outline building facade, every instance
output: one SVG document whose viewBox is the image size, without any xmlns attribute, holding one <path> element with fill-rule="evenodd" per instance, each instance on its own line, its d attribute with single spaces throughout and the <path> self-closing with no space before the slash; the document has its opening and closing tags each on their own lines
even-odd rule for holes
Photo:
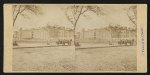
<svg viewBox="0 0 150 75">
<path fill-rule="evenodd" d="M 132 28 L 122 27 L 112 27 L 110 26 L 106 27 L 97 29 L 93 29 L 85 30 L 83 28 L 81 32 L 78 32 L 78 36 L 79 38 L 77 39 L 80 39 L 80 42 L 93 42 L 97 43 L 95 42 L 99 43 L 103 43 L 114 42 L 118 42 L 120 40 L 132 40 L 136 41 L 136 30 Z"/>
<path fill-rule="evenodd" d="M 61 27 L 50 26 L 46 26 L 46 27 L 35 28 L 29 29 L 20 29 L 19 31 L 15 31 L 14 34 L 14 40 L 21 41 L 42 41 L 40 42 L 44 41 L 42 42 L 47 41 L 56 41 L 60 39 L 72 39 L 73 41 L 73 30 L 69 28 Z"/>
</svg>

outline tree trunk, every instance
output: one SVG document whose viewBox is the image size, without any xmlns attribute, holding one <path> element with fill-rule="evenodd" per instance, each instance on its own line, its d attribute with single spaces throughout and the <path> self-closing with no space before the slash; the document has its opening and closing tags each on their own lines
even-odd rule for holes
<svg viewBox="0 0 150 75">
<path fill-rule="evenodd" d="M 75 27 L 74 29 L 74 45 L 76 45 L 76 38 L 75 31 Z"/>
</svg>

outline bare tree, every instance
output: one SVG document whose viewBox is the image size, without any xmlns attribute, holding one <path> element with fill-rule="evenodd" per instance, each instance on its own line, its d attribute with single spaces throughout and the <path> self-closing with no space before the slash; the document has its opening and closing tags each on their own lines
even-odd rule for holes
<svg viewBox="0 0 150 75">
<path fill-rule="evenodd" d="M 13 5 L 13 26 L 14 26 L 17 19 L 19 15 L 24 16 L 22 17 L 27 17 L 27 14 L 23 12 L 28 11 L 36 15 L 41 14 L 43 13 L 39 11 L 41 10 L 39 6 L 33 5 Z"/>
<path fill-rule="evenodd" d="M 67 18 L 70 23 L 71 21 L 71 23 L 73 26 L 74 34 L 74 38 L 76 37 L 75 33 L 76 31 L 76 27 L 79 20 L 81 16 L 85 16 L 85 13 L 88 12 L 92 12 L 98 15 L 104 15 L 105 14 L 102 9 L 102 8 L 98 6 L 86 5 L 74 5 L 69 7 L 68 7 L 65 13 Z M 74 44 L 76 43 L 74 39 Z"/>
<path fill-rule="evenodd" d="M 137 24 L 137 6 L 136 5 L 134 6 L 130 6 L 127 10 L 127 15 L 130 21 L 136 26 Z"/>
<path fill-rule="evenodd" d="M 19 16 L 28 17 L 27 13 L 24 12 L 27 11 L 36 15 L 42 14 L 43 13 L 39 11 L 41 10 L 39 6 L 33 5 L 13 5 L 12 9 L 13 7 L 13 28 L 15 25 L 15 23 L 18 17 Z M 16 41 L 15 42 L 14 40 L 13 45 L 18 45 Z"/>
<path fill-rule="evenodd" d="M 136 32 L 137 28 L 136 30 L 137 26 L 137 6 L 135 5 L 131 6 L 127 9 L 127 15 L 130 21 L 134 24 L 135 30 Z M 137 38 L 137 34 L 135 34 L 136 36 Z"/>
</svg>

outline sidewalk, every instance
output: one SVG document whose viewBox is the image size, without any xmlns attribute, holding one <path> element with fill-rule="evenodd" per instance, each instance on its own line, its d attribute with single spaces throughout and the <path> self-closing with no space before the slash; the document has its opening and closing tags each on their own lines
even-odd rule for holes
<svg viewBox="0 0 150 75">
<path fill-rule="evenodd" d="M 111 47 L 116 47 L 120 45 L 112 45 L 101 43 L 80 43 L 80 46 L 77 46 L 76 49 L 81 49 L 94 48 L 98 48 Z"/>
<path fill-rule="evenodd" d="M 31 48 L 44 47 L 54 47 L 59 46 L 57 44 L 53 43 L 52 43 L 49 45 L 45 43 L 19 43 L 19 46 L 13 46 L 14 49 L 21 48 Z M 80 43 L 80 46 L 76 46 L 75 48 L 77 49 L 81 49 L 94 48 L 98 48 L 111 47 L 116 47 L 119 45 L 112 45 L 101 43 Z M 63 46 L 62 45 L 62 47 L 63 47 Z"/>
<path fill-rule="evenodd" d="M 49 45 L 45 43 L 19 43 L 19 45 L 17 46 L 13 46 L 14 49 L 21 48 L 31 48 L 44 47 L 54 47 L 58 45 L 54 44 L 51 44 Z"/>
</svg>

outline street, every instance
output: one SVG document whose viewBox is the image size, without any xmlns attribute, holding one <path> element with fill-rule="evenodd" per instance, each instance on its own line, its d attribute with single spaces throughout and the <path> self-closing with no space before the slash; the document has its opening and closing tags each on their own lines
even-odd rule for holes
<svg viewBox="0 0 150 75">
<path fill-rule="evenodd" d="M 61 46 L 57 47 L 52 47 L 34 48 L 30 48 L 14 49 L 13 52 L 13 71 L 40 71 L 59 72 L 68 72 L 85 71 L 136 71 L 136 46 L 132 46 L 116 47 L 97 48 L 88 49 L 79 49 L 75 50 L 74 46 Z"/>
</svg>

